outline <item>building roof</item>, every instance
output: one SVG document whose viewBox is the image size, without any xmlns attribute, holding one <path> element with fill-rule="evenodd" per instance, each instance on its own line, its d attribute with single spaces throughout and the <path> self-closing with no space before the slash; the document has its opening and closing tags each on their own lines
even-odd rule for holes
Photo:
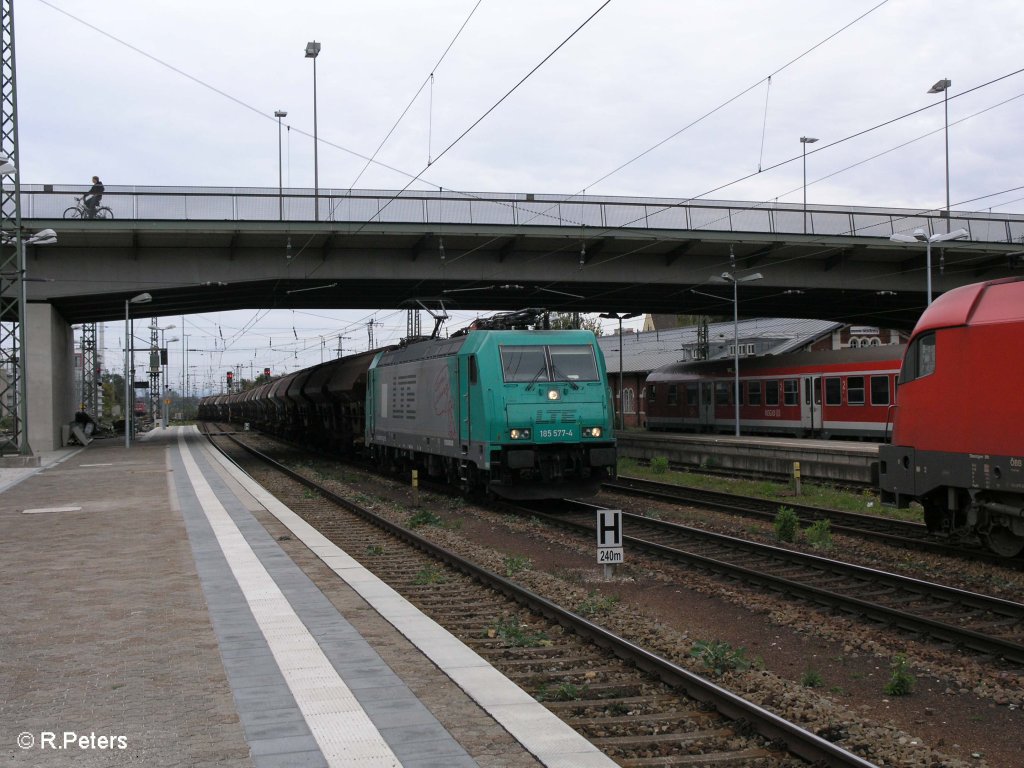
<svg viewBox="0 0 1024 768">
<path fill-rule="evenodd" d="M 688 352 L 698 347 L 698 326 L 685 327 L 641 332 L 624 332 L 621 341 L 618 334 L 598 337 L 598 342 L 604 354 L 609 373 L 619 373 L 621 348 L 623 373 L 647 373 L 668 364 L 693 357 Z M 842 323 L 828 321 L 790 318 L 756 318 L 740 321 L 736 330 L 740 344 L 755 344 L 758 355 L 772 355 L 795 350 L 843 327 Z M 734 328 L 732 321 L 708 324 L 709 359 L 724 358 L 732 355 Z"/>
</svg>

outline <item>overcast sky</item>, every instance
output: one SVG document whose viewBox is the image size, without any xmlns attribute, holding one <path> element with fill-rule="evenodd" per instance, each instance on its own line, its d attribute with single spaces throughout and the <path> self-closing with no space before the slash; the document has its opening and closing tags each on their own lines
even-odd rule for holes
<svg viewBox="0 0 1024 768">
<path fill-rule="evenodd" d="M 313 72 L 303 52 L 308 40 L 322 42 L 317 68 L 320 187 L 390 190 L 436 188 L 475 192 L 527 192 L 797 202 L 803 198 L 800 136 L 819 137 L 806 156 L 809 203 L 931 209 L 945 205 L 944 98 L 926 92 L 936 81 L 949 77 L 950 192 L 953 209 L 1024 213 L 1020 131 L 1024 123 L 1024 2 L 1005 0 L 778 1 L 582 0 L 374 0 L 370 2 L 191 0 L 15 0 L 21 180 L 25 183 L 83 184 L 97 173 L 107 185 L 277 187 L 277 109 L 285 110 L 284 186 L 313 187 Z M 405 334 L 405 312 L 238 312 L 185 318 L 190 347 L 212 349 L 223 334 L 228 351 L 193 355 L 189 362 L 212 370 L 238 364 L 281 371 L 319 362 L 321 350 L 336 349 L 339 333 L 345 350 L 366 348 L 366 322 L 373 316 L 378 343 Z M 121 355 L 113 325 L 107 337 L 109 364 Z M 409 109 L 371 165 L 366 164 L 408 105 Z M 500 104 L 502 98 L 569 37 L 573 36 Z"/>
</svg>

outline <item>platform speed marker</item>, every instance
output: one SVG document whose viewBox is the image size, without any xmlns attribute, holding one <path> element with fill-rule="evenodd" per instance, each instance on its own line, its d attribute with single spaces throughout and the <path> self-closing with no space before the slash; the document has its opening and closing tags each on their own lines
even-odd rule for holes
<svg viewBox="0 0 1024 768">
<path fill-rule="evenodd" d="M 596 511 L 597 552 L 597 564 L 608 565 L 620 564 L 624 562 L 622 526 L 622 510 L 603 509 Z"/>
</svg>

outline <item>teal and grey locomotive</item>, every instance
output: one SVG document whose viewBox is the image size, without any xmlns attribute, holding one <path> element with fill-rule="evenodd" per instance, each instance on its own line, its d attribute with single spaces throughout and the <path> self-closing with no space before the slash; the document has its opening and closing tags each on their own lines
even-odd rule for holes
<svg viewBox="0 0 1024 768">
<path fill-rule="evenodd" d="M 592 332 L 580 330 L 469 330 L 445 339 L 432 339 L 339 359 L 295 373 L 244 393 L 204 399 L 200 417 L 249 422 L 256 427 L 328 450 L 365 454 L 383 466 L 417 468 L 429 475 L 463 487 L 483 489 L 511 499 L 590 495 L 616 473 L 616 446 L 604 358 Z"/>
</svg>

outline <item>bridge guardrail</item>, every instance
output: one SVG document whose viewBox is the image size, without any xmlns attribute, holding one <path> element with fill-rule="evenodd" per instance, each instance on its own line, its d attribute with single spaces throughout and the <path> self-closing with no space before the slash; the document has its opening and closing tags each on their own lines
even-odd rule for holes
<svg viewBox="0 0 1024 768">
<path fill-rule="evenodd" d="M 227 221 L 265 221 L 314 222 L 315 203 L 319 208 L 319 221 L 350 224 L 395 223 L 574 227 L 596 229 L 643 229 L 740 232 L 794 235 L 804 233 L 804 207 L 798 204 L 618 197 L 412 191 L 401 192 L 362 190 L 302 189 L 248 188 L 107 186 L 102 203 L 112 209 L 115 219 L 132 220 Z M 947 230 L 944 211 L 810 205 L 806 209 L 808 235 L 885 237 L 922 228 L 928 235 Z M 949 228 L 966 228 L 972 241 L 999 243 L 1024 243 L 1024 215 L 952 211 Z M 21 185 L 22 218 L 56 219 L 86 190 L 82 185 Z"/>
</svg>

